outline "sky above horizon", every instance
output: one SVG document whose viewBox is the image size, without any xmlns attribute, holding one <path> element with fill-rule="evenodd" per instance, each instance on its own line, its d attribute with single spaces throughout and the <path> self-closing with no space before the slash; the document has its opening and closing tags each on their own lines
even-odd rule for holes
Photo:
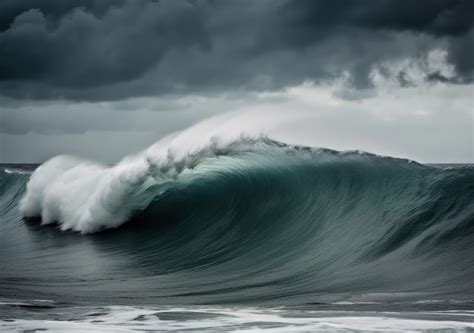
<svg viewBox="0 0 474 333">
<path fill-rule="evenodd" d="M 242 132 L 261 132 L 281 141 L 342 150 L 363 150 L 379 154 L 408 158 L 423 162 L 474 162 L 474 1 L 462 0 L 401 1 L 321 0 L 152 1 L 148 0 L 3 0 L 0 4 L 0 163 L 18 163 L 41 162 L 59 154 L 71 154 L 108 163 L 144 149 L 166 135 L 186 128 L 204 119 L 224 115 L 223 120 Z"/>
</svg>

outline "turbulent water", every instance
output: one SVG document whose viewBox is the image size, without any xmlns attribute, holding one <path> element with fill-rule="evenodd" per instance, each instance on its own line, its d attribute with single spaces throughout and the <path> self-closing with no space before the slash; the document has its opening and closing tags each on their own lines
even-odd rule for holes
<svg viewBox="0 0 474 333">
<path fill-rule="evenodd" d="M 415 162 L 358 152 L 343 152 L 288 145 L 262 137 L 221 141 L 212 139 L 183 148 L 179 137 L 169 142 L 163 142 L 114 166 L 107 166 L 66 156 L 59 156 L 39 166 L 5 165 L 0 169 L 0 329 L 111 330 L 219 329 L 320 330 L 474 330 L 474 167 L 469 165 L 454 167 L 421 165 Z"/>
</svg>

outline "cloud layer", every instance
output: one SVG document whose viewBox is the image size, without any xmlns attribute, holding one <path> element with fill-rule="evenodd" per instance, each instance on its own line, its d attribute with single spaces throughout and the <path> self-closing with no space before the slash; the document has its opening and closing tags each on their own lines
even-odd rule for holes
<svg viewBox="0 0 474 333">
<path fill-rule="evenodd" d="M 409 80 L 403 68 L 395 73 L 390 68 L 391 64 L 406 60 L 418 63 L 426 80 L 463 84 L 472 82 L 474 77 L 474 2 L 467 0 L 406 1 L 384 0 L 375 2 L 348 0 L 205 1 L 91 0 L 5 0 L 0 3 L 0 93 L 15 99 L 118 100 L 131 97 L 212 92 L 270 90 L 298 84 L 306 81 L 321 82 L 346 75 L 354 89 L 364 89 L 372 86 L 374 71 L 382 75 L 394 75 L 402 86 L 416 83 Z M 449 78 L 441 71 L 426 65 L 428 57 L 433 50 L 444 50 L 448 64 L 454 68 Z"/>
</svg>

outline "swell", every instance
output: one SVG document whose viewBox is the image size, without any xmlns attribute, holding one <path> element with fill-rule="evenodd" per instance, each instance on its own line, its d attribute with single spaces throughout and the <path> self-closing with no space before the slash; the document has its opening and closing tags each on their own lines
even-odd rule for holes
<svg viewBox="0 0 474 333">
<path fill-rule="evenodd" d="M 287 145 L 264 138 L 235 141 L 222 145 L 216 144 L 178 156 L 169 152 L 159 157 L 148 152 L 114 167 L 106 167 L 70 158 L 60 158 L 39 168 L 31 178 L 22 205 L 22 210 L 39 212 L 45 223 L 58 223 L 60 228 L 88 232 L 108 228 L 110 232 L 101 232 L 89 236 L 101 254 L 106 252 L 107 262 L 120 258 L 114 268 L 103 272 L 99 280 L 108 281 L 106 286 L 97 281 L 97 277 L 81 276 L 87 283 L 76 283 L 73 288 L 84 290 L 90 287 L 90 279 L 100 286 L 101 294 L 147 298 L 196 303 L 290 300 L 297 302 L 313 302 L 332 294 L 403 291 L 434 292 L 464 298 L 472 297 L 474 224 L 474 168 L 434 168 L 403 160 L 355 152 L 342 152 Z M 28 175 L 7 175 L 18 179 L 18 189 L 10 201 L 17 205 Z M 29 199 L 39 207 L 26 207 Z M 64 263 L 61 272 L 69 272 L 70 268 Z M 128 281 L 125 291 L 118 281 Z M 15 189 L 9 182 L 5 189 Z"/>
</svg>

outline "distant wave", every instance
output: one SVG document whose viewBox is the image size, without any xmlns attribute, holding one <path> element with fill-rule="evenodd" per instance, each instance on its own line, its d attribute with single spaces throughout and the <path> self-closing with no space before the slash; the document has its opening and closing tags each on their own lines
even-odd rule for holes
<svg viewBox="0 0 474 333">
<path fill-rule="evenodd" d="M 32 170 L 24 169 L 22 168 L 6 167 L 2 169 L 3 172 L 7 174 L 19 174 L 28 175 L 32 173 L 34 171 Z"/>
</svg>

